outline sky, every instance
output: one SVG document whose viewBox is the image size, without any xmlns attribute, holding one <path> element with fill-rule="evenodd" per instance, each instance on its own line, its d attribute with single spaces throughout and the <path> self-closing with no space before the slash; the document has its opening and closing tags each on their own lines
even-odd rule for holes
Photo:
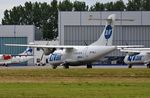
<svg viewBox="0 0 150 98">
<path fill-rule="evenodd" d="M 24 5 L 24 3 L 28 1 L 34 2 L 38 1 L 36 2 L 45 2 L 49 3 L 53 0 L 0 0 L 0 23 L 1 25 L 1 21 L 4 16 L 3 14 L 6 9 L 10 10 L 11 9 L 15 6 Z M 73 2 L 76 1 L 82 1 L 86 2 L 86 4 L 90 6 L 91 5 L 93 5 L 97 2 L 106 3 L 107 2 L 114 1 L 114 2 L 118 0 L 69 0 Z M 122 0 L 126 3 L 127 3 L 128 0 Z M 57 0 L 60 1 L 64 1 L 62 0 Z"/>
</svg>

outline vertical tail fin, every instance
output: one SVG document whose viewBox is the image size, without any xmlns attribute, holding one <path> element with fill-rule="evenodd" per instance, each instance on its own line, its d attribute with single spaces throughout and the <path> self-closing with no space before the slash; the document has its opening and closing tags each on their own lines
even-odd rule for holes
<svg viewBox="0 0 150 98">
<path fill-rule="evenodd" d="M 110 14 L 112 15 L 109 15 L 107 19 L 104 20 L 106 20 L 106 24 L 104 29 L 99 39 L 90 45 L 97 46 L 108 46 L 112 45 L 113 36 L 114 26 L 115 18 L 116 18 L 115 14 Z"/>
<path fill-rule="evenodd" d="M 24 51 L 24 52 L 19 55 L 33 55 L 33 49 L 29 47 Z"/>
</svg>

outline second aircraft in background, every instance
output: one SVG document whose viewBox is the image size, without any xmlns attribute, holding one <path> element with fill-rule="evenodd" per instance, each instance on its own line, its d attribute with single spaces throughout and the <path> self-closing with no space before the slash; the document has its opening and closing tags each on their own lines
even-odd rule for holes
<svg viewBox="0 0 150 98">
<path fill-rule="evenodd" d="M 13 64 L 25 62 L 31 59 L 33 59 L 33 49 L 29 48 L 27 48 L 24 52 L 17 55 L 5 54 L 0 54 L 0 65 L 7 66 L 10 64 Z"/>
<path fill-rule="evenodd" d="M 148 67 L 146 68 L 150 68 L 150 48 L 125 48 L 120 50 L 123 52 L 127 52 L 127 54 L 124 59 L 124 61 L 127 65 L 128 63 L 128 68 L 132 68 L 133 65 L 144 64 L 146 66 Z"/>
</svg>

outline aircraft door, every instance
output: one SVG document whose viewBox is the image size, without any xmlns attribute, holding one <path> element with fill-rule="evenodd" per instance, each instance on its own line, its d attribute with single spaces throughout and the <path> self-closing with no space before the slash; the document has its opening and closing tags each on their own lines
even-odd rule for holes
<svg viewBox="0 0 150 98">
<path fill-rule="evenodd" d="M 84 53 L 84 58 L 87 59 L 89 55 L 88 48 L 89 47 L 86 47 Z"/>
</svg>

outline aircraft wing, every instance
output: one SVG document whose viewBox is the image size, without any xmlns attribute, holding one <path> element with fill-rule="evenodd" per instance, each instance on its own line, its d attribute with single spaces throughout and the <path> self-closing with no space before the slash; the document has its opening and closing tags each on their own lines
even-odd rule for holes
<svg viewBox="0 0 150 98">
<path fill-rule="evenodd" d="M 61 48 L 72 49 L 76 46 L 70 46 L 58 45 L 60 46 L 54 45 L 37 45 L 35 44 L 31 45 L 17 44 L 4 44 L 7 46 L 20 46 L 24 47 L 22 46 L 26 47 L 39 48 Z"/>
<path fill-rule="evenodd" d="M 4 44 L 7 46 L 17 46 L 26 47 L 37 48 L 41 48 L 44 52 L 45 55 L 50 55 L 48 54 L 52 53 L 57 49 L 66 49 L 66 52 L 70 52 L 76 47 L 80 47 L 78 46 L 71 46 L 57 45 L 40 45 L 34 44 L 30 45 L 29 43 L 29 45 L 25 44 Z"/>
<path fill-rule="evenodd" d="M 19 54 L 21 55 L 17 54 L 11 54 L 11 56 L 34 56 L 32 55 L 23 55 Z"/>
<path fill-rule="evenodd" d="M 136 53 L 145 52 L 150 53 L 150 48 L 123 48 L 125 49 L 120 49 L 120 51 L 125 52 L 129 52 Z"/>
<path fill-rule="evenodd" d="M 38 45 L 34 44 L 30 45 L 20 44 L 4 44 L 7 46 L 22 46 L 27 47 L 40 48 L 66 48 L 70 49 L 68 48 L 73 49 L 75 47 L 81 47 L 79 46 L 72 46 L 68 45 L 70 46 L 64 45 Z M 143 47 L 145 46 L 142 45 L 128 45 L 124 46 L 117 46 L 116 45 L 117 49 L 130 48 Z"/>
</svg>

